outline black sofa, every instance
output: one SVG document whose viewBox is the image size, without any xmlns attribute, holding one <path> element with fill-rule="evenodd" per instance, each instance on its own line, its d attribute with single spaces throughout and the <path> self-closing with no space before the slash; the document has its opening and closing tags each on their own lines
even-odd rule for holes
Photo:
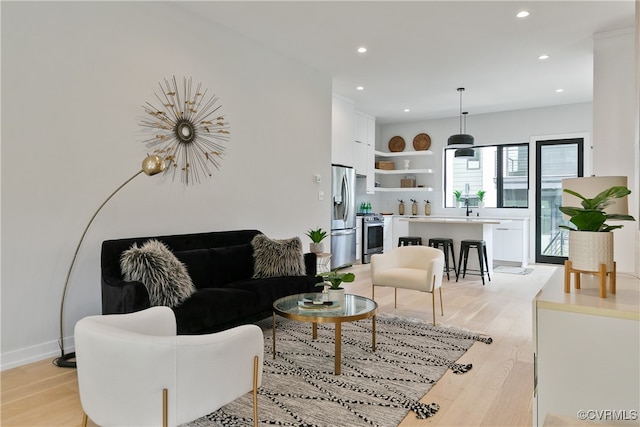
<svg viewBox="0 0 640 427">
<path fill-rule="evenodd" d="M 181 304 L 173 308 L 179 334 L 201 334 L 215 332 L 260 320 L 272 315 L 272 305 L 275 300 L 284 296 L 307 292 L 318 292 L 315 286 L 320 280 L 316 276 L 316 255 L 312 253 L 303 254 L 307 275 L 253 279 L 253 250 L 251 244 L 253 237 L 262 233 L 256 229 L 164 236 L 120 239 L 104 241 L 102 245 L 101 268 L 102 314 L 114 314 L 134 312 L 150 307 L 149 295 L 145 286 L 138 281 L 124 282 L 120 267 L 120 255 L 135 243 L 140 245 L 152 238 L 164 243 L 186 267 L 197 291 Z"/>
</svg>

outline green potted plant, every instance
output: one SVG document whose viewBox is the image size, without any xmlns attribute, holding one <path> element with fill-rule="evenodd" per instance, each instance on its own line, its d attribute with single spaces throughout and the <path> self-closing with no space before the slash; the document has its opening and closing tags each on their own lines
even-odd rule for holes
<svg viewBox="0 0 640 427">
<path fill-rule="evenodd" d="M 569 230 L 569 259 L 572 263 L 572 268 L 584 271 L 598 271 L 600 265 L 605 264 L 608 271 L 613 271 L 613 235 L 612 230 L 622 228 L 624 225 L 610 225 L 605 222 L 611 220 L 626 220 L 635 221 L 634 216 L 618 214 L 610 214 L 605 212 L 605 208 L 613 203 L 613 199 L 625 197 L 632 192 L 626 186 L 615 186 L 607 189 L 590 199 L 574 191 L 565 188 L 563 191 L 576 197 L 581 200 L 581 207 L 562 206 L 558 209 L 569 218 L 569 222 L 574 226 L 562 225 L 558 227 Z"/>
<path fill-rule="evenodd" d="M 461 207 L 462 201 L 462 191 L 460 190 L 454 190 L 453 193 L 455 198 L 456 206 L 457 208 Z"/>
<path fill-rule="evenodd" d="M 478 190 L 477 194 L 478 200 L 478 207 L 480 208 L 484 208 L 485 205 L 484 198 L 486 191 L 482 190 Z"/>
<path fill-rule="evenodd" d="M 318 273 L 316 276 L 322 278 L 324 282 L 316 284 L 316 286 L 328 286 L 329 301 L 342 301 L 344 298 L 345 290 L 341 286 L 342 283 L 354 282 L 355 278 L 355 274 L 348 272 L 342 272 L 338 271 L 346 266 L 339 266 L 327 272 Z"/>
<path fill-rule="evenodd" d="M 308 230 L 306 234 L 312 241 L 310 245 L 310 252 L 318 254 L 323 253 L 324 249 L 322 241 L 327 236 L 327 232 L 318 227 L 317 229 L 312 229 Z"/>
</svg>

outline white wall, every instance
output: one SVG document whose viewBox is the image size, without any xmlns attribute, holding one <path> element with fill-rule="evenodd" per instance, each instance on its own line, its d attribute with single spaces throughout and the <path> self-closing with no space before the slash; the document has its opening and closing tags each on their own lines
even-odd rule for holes
<svg viewBox="0 0 640 427">
<path fill-rule="evenodd" d="M 596 34 L 594 38 L 594 115 L 593 138 L 593 174 L 598 176 L 617 175 L 628 176 L 628 187 L 632 192 L 628 197 L 629 213 L 636 218 L 636 223 L 622 222 L 623 228 L 614 231 L 614 252 L 618 271 L 631 272 L 638 276 L 640 272 L 640 234 L 638 230 L 640 218 L 640 206 L 639 167 L 637 129 L 639 120 L 637 106 L 638 98 L 634 86 L 636 82 L 636 76 L 640 70 L 636 68 L 635 51 L 637 41 L 634 28 L 612 32 Z"/>
<path fill-rule="evenodd" d="M 319 226 L 329 230 L 329 198 L 318 202 L 318 190 L 330 195 L 331 78 L 184 11 L 178 3 L 138 2 L 2 2 L 2 313 L 2 369 L 57 355 L 59 306 L 65 277 L 75 246 L 90 216 L 111 191 L 138 170 L 146 152 L 139 122 L 144 115 L 142 105 L 153 98 L 163 78 L 189 76 L 217 94 L 231 126 L 231 139 L 220 171 L 202 184 L 186 188 L 180 182 L 141 175 L 121 191 L 100 213 L 85 239 L 72 276 L 65 313 L 65 343 L 71 347 L 73 326 L 82 316 L 101 313 L 99 254 L 101 241 L 112 238 L 248 228 L 256 228 L 275 238 L 300 236 L 307 247 L 306 229 Z M 319 185 L 312 178 L 317 172 L 325 179 Z"/>
</svg>

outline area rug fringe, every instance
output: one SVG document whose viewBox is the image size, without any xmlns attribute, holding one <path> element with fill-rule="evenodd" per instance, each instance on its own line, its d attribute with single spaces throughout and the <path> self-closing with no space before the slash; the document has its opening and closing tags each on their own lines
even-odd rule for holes
<svg viewBox="0 0 640 427">
<path fill-rule="evenodd" d="M 426 325 L 435 331 L 439 331 L 444 332 L 452 330 L 459 332 L 463 332 L 474 338 L 477 341 L 487 344 L 492 344 L 492 338 L 482 332 L 461 327 L 441 323 L 435 326 L 434 326 L 432 322 L 421 318 L 405 317 L 393 314 L 394 313 L 379 313 L 376 317 L 381 320 L 396 320 Z"/>
<path fill-rule="evenodd" d="M 277 356 L 272 358 L 272 330 L 265 325 L 265 353 L 262 385 L 258 391 L 259 424 L 264 425 L 321 427 L 336 426 L 395 426 L 411 411 L 419 419 L 431 418 L 439 409 L 438 403 L 423 403 L 419 401 L 448 369 L 459 375 L 472 369 L 472 364 L 462 364 L 456 362 L 475 341 L 491 344 L 492 339 L 484 334 L 453 327 L 435 326 L 421 319 L 409 319 L 383 312 L 376 317 L 376 352 L 371 350 L 371 319 L 342 324 L 342 375 L 334 376 L 334 324 L 318 324 L 318 340 L 311 340 L 310 324 L 279 319 L 276 324 Z M 246 395 L 216 411 L 186 425 L 190 427 L 247 426 L 252 425 L 251 397 Z"/>
</svg>

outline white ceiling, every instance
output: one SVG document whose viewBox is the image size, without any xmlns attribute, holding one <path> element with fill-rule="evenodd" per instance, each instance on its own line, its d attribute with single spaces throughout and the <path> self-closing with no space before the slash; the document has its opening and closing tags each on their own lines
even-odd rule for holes
<svg viewBox="0 0 640 427">
<path fill-rule="evenodd" d="M 385 123 L 457 116 L 459 111 L 459 94 L 455 88 L 464 87 L 464 108 L 470 115 L 490 112 L 592 101 L 592 46 L 595 33 L 633 28 L 635 7 L 633 0 L 583 1 L 475 1 L 216 1 L 184 2 L 179 4 L 206 18 L 311 66 L 333 77 L 333 92 L 356 101 L 356 109 L 377 117 L 378 123 Z M 524 8 L 531 13 L 526 19 L 515 18 L 516 13 Z M 358 55 L 356 48 L 366 46 L 368 53 Z M 542 61 L 537 58 L 542 54 L 549 54 L 549 59 Z M 355 89 L 360 85 L 364 87 L 363 92 Z M 555 93 L 560 87 L 565 92 Z"/>
</svg>

